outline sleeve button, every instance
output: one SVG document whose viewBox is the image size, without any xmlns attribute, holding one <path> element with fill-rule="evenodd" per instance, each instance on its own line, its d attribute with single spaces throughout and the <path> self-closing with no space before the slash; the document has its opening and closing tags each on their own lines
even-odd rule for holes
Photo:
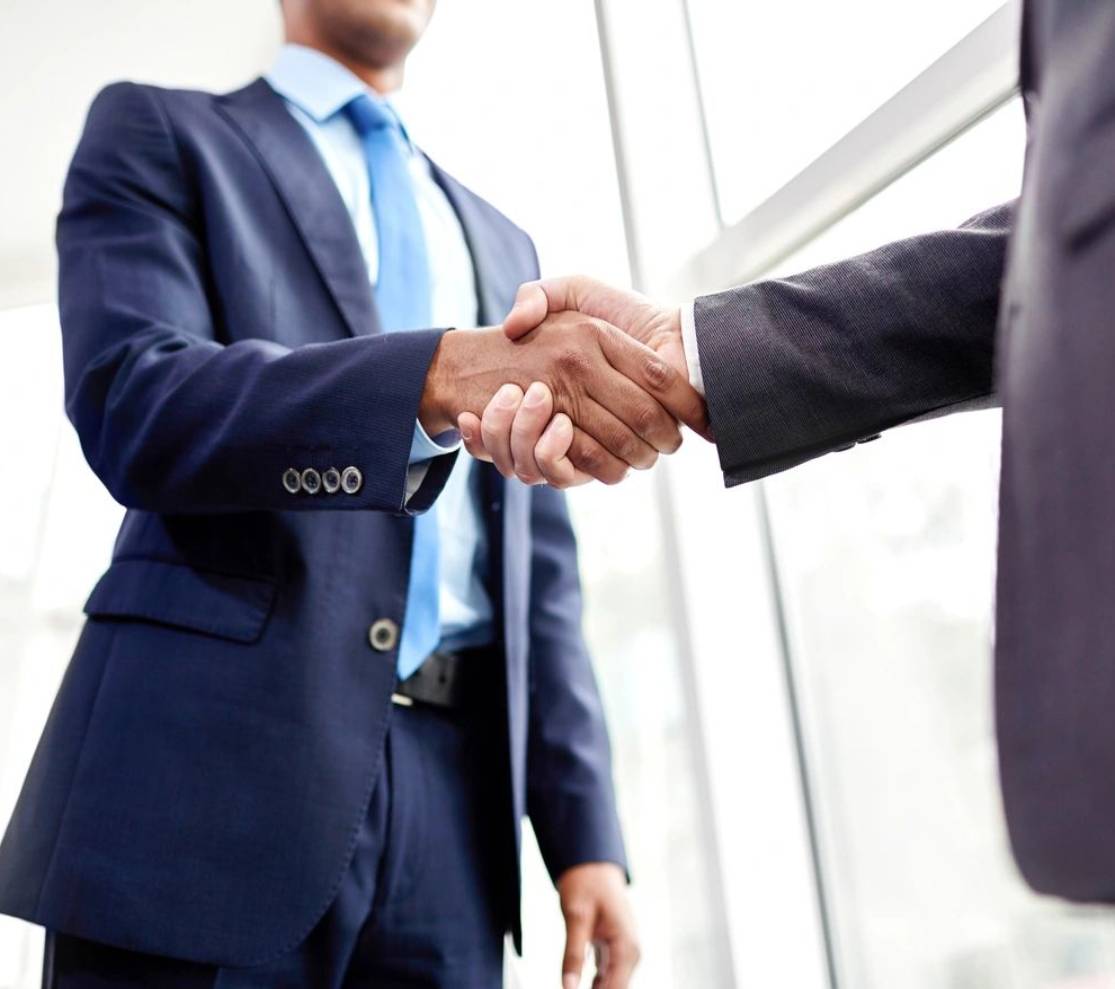
<svg viewBox="0 0 1115 989">
<path fill-rule="evenodd" d="M 349 495 L 354 495 L 359 492 L 363 484 L 363 477 L 361 471 L 353 465 L 345 468 L 341 475 L 341 487 L 344 492 Z"/>
<path fill-rule="evenodd" d="M 295 468 L 289 468 L 282 474 L 282 480 L 283 486 L 287 492 L 293 495 L 299 493 L 302 487 L 302 481 L 301 476 Z"/>
<path fill-rule="evenodd" d="M 334 494 L 340 489 L 341 483 L 341 476 L 339 471 L 334 467 L 328 467 L 322 474 L 322 482 L 324 489 L 327 494 Z"/>
<path fill-rule="evenodd" d="M 301 475 L 301 482 L 303 490 L 310 495 L 315 495 L 320 491 L 322 484 L 322 480 L 318 471 L 313 468 L 306 468 Z"/>
</svg>

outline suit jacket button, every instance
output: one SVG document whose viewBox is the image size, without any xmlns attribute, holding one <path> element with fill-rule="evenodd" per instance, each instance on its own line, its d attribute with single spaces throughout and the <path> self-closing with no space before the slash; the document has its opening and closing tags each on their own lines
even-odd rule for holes
<svg viewBox="0 0 1115 989">
<path fill-rule="evenodd" d="M 359 492 L 363 484 L 363 477 L 361 471 L 353 465 L 345 468 L 341 475 L 341 488 L 346 494 L 353 495 Z"/>
<path fill-rule="evenodd" d="M 398 641 L 399 631 L 397 623 L 387 618 L 380 618 L 371 625 L 368 635 L 370 645 L 378 652 L 387 652 L 393 649 Z"/>
<path fill-rule="evenodd" d="M 317 470 L 313 468 L 306 468 L 301 475 L 301 482 L 303 490 L 310 495 L 315 495 L 320 491 L 322 484 L 322 480 L 321 476 Z"/>
<path fill-rule="evenodd" d="M 328 467 L 322 474 L 322 484 L 327 494 L 334 494 L 340 489 L 341 483 L 341 476 L 339 471 L 334 467 Z"/>
<path fill-rule="evenodd" d="M 284 487 L 287 492 L 293 495 L 298 494 L 302 486 L 302 481 L 300 473 L 294 468 L 289 468 L 282 474 L 282 482 Z"/>
</svg>

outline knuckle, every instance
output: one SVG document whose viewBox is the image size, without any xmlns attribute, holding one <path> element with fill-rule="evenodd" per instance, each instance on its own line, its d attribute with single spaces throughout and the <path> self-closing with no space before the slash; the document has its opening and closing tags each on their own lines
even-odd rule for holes
<svg viewBox="0 0 1115 989">
<path fill-rule="evenodd" d="M 581 378 L 586 372 L 588 368 L 588 362 L 586 354 L 581 348 L 574 346 L 565 346 L 556 354 L 555 363 L 560 372 L 567 377 L 575 379 Z"/>
<path fill-rule="evenodd" d="M 642 403 L 634 412 L 634 425 L 639 435 L 646 436 L 661 429 L 662 423 L 657 408 L 648 403 Z"/>
<path fill-rule="evenodd" d="M 604 467 L 604 455 L 595 445 L 581 443 L 577 445 L 576 456 L 577 465 L 586 472 L 595 475 Z"/>
<path fill-rule="evenodd" d="M 617 428 L 610 431 L 606 441 L 608 448 L 619 458 L 629 463 L 639 459 L 642 453 L 642 447 L 630 432 Z"/>
<path fill-rule="evenodd" d="M 656 389 L 665 389 L 670 385 L 676 372 L 663 360 L 655 356 L 648 355 L 644 358 L 642 371 L 644 378 L 649 385 Z"/>
<path fill-rule="evenodd" d="M 501 433 L 498 428 L 490 424 L 485 424 L 482 428 L 483 445 L 490 451 L 495 452 L 499 450 L 501 439 Z"/>
<path fill-rule="evenodd" d="M 604 325 L 600 320 L 578 313 L 576 316 L 576 327 L 578 332 L 582 335 L 590 339 L 596 339 L 599 335 Z"/>
</svg>

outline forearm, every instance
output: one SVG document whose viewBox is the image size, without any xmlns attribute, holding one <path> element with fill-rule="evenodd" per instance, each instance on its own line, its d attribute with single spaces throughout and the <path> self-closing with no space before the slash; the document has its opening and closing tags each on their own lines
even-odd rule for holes
<svg viewBox="0 0 1115 989">
<path fill-rule="evenodd" d="M 429 359 L 441 334 L 437 331 L 349 339 L 291 350 L 264 340 L 246 340 L 225 346 L 166 328 L 129 334 L 120 344 L 78 361 L 79 341 L 88 337 L 64 315 L 63 323 L 72 361 L 68 359 L 67 408 L 91 465 L 117 500 L 128 506 L 167 513 L 187 513 L 255 510 L 404 510 L 410 446 Z M 334 492 L 287 489 L 283 477 L 289 470 L 342 471 L 354 466 L 361 481 Z"/>
<path fill-rule="evenodd" d="M 627 871 L 627 861 L 610 773 L 610 752 L 601 712 L 577 702 L 577 711 L 564 710 L 564 701 L 538 695 L 533 704 L 552 706 L 552 710 L 532 723 L 529 742 L 527 808 L 543 859 L 552 878 L 556 879 L 569 868 L 588 862 L 612 862 Z M 561 732 L 583 732 L 579 737 L 556 737 L 552 726 L 561 723 Z M 566 721 L 569 713 L 575 714 L 575 721 Z"/>
<path fill-rule="evenodd" d="M 746 482 L 869 438 L 890 427 L 939 411 L 994 402 L 993 362 L 1000 289 L 1013 203 L 980 215 L 961 228 L 899 242 L 859 257 L 785 279 L 769 280 L 696 300 L 694 316 L 701 373 L 724 472 L 729 483 Z"/>
</svg>

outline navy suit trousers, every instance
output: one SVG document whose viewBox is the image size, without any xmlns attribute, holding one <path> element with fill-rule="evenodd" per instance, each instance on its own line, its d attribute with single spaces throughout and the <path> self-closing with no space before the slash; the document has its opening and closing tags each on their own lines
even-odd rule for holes
<svg viewBox="0 0 1115 989">
<path fill-rule="evenodd" d="M 44 989 L 114 989 L 123 985 L 156 989 L 329 989 L 441 987 L 495 989 L 501 985 L 507 897 L 507 864 L 500 859 L 512 845 L 504 829 L 508 820 L 506 742 L 498 736 L 503 721 L 495 711 L 473 706 L 463 713 L 416 707 L 393 707 L 382 768 L 349 866 L 333 904 L 297 949 L 268 964 L 251 968 L 221 968 L 133 953 L 60 934 L 50 934 L 44 965 Z"/>
</svg>

